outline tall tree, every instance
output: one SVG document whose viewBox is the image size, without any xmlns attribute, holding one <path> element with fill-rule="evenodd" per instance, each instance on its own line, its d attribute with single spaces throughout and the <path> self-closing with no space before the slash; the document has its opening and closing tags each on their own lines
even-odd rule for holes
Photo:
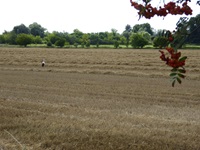
<svg viewBox="0 0 200 150">
<path fill-rule="evenodd" d="M 16 34 L 21 34 L 22 33 L 29 34 L 30 32 L 29 28 L 27 27 L 23 24 L 16 26 L 13 28 L 13 32 Z"/>
<path fill-rule="evenodd" d="M 30 33 L 35 36 L 40 36 L 42 39 L 44 36 L 44 34 L 46 29 L 39 24 L 35 22 L 29 25 Z"/>
<path fill-rule="evenodd" d="M 84 48 L 84 46 L 89 47 L 90 45 L 90 43 L 89 34 L 83 34 L 81 40 L 81 44 Z"/>
<path fill-rule="evenodd" d="M 91 33 L 90 36 L 90 42 L 92 45 L 96 45 L 96 47 L 99 47 L 100 38 L 99 37 L 99 33 Z"/>
<path fill-rule="evenodd" d="M 150 24 L 148 23 L 144 23 L 142 24 L 135 24 L 137 25 L 133 26 L 133 29 L 132 29 L 134 33 L 141 32 L 141 31 L 145 31 L 149 33 L 151 35 L 153 35 L 153 29 L 152 29 Z"/>
<path fill-rule="evenodd" d="M 131 27 L 128 23 L 125 28 L 126 33 L 127 32 L 131 32 Z"/>
<path fill-rule="evenodd" d="M 73 33 L 70 35 L 74 35 L 76 38 L 76 43 L 81 44 L 81 40 L 84 33 L 77 29 L 74 29 Z"/>
<path fill-rule="evenodd" d="M 130 25 L 126 25 L 125 30 L 125 32 L 124 30 L 122 34 L 125 38 L 126 40 L 125 44 L 127 48 L 129 45 L 130 38 L 131 32 L 131 26 Z M 123 39 L 123 38 L 122 37 L 122 39 Z"/>
<path fill-rule="evenodd" d="M 200 14 L 199 14 L 195 17 L 191 17 L 188 23 L 189 23 L 189 34 L 190 34 L 187 39 L 187 43 L 198 44 L 200 44 Z"/>
</svg>

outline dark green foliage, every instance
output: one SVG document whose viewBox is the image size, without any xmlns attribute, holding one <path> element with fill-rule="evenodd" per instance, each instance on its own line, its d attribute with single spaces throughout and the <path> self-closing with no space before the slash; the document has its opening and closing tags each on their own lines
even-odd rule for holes
<svg viewBox="0 0 200 150">
<path fill-rule="evenodd" d="M 159 48 L 163 48 L 167 46 L 168 44 L 168 39 L 166 37 L 162 36 L 158 36 L 154 38 L 153 42 L 153 46 Z"/>
<path fill-rule="evenodd" d="M 35 36 L 40 36 L 42 39 L 44 37 L 44 33 L 46 29 L 44 28 L 39 24 L 35 22 L 29 25 L 30 33 Z"/>
<path fill-rule="evenodd" d="M 29 34 L 30 32 L 29 28 L 27 27 L 23 24 L 16 26 L 13 28 L 13 32 L 16 34 L 21 34 L 22 33 Z"/>
<path fill-rule="evenodd" d="M 126 47 L 130 46 L 129 45 L 130 38 L 131 32 L 124 31 L 122 35 L 124 36 L 126 41 L 125 42 Z"/>
<path fill-rule="evenodd" d="M 117 48 L 115 49 L 119 48 L 119 41 L 115 40 L 114 43 L 114 48 Z"/>
<path fill-rule="evenodd" d="M 59 38 L 55 43 L 56 46 L 63 47 L 65 44 L 66 40 L 63 38 Z"/>
<path fill-rule="evenodd" d="M 123 37 L 125 37 L 126 40 L 125 43 L 123 42 L 125 44 L 127 48 L 129 45 L 129 44 L 131 33 L 131 26 L 130 25 L 126 25 L 125 30 L 122 34 Z M 123 38 L 121 40 L 123 41 Z"/>
<path fill-rule="evenodd" d="M 51 42 L 53 44 L 55 44 L 56 41 L 59 40 L 60 37 L 55 34 L 56 33 L 52 33 L 47 35 L 47 40 Z"/>
<path fill-rule="evenodd" d="M 14 45 L 16 44 L 16 40 L 17 34 L 13 31 L 9 32 L 7 32 L 3 33 L 3 36 L 5 41 L 3 41 L 7 44 Z"/>
<path fill-rule="evenodd" d="M 99 45 L 100 37 L 99 39 L 99 34 L 97 33 L 91 33 L 89 39 L 90 39 L 90 43 L 93 45 Z"/>
<path fill-rule="evenodd" d="M 170 73 L 170 75 L 172 82 L 172 88 L 173 86 L 174 88 L 176 81 L 180 84 L 182 83 L 181 79 L 185 78 L 184 72 L 185 74 L 186 72 L 187 71 L 183 68 L 179 69 L 178 68 L 174 68 L 170 71 L 172 71 L 172 73 Z M 188 58 L 187 57 L 183 57 L 180 59 L 184 60 Z"/>
<path fill-rule="evenodd" d="M 66 48 L 70 48 L 70 43 L 69 42 L 65 42 L 64 48 L 65 47 Z"/>
<path fill-rule="evenodd" d="M 131 32 L 131 27 L 128 23 L 125 28 L 126 33 L 127 32 Z"/>
<path fill-rule="evenodd" d="M 33 39 L 33 36 L 32 35 L 21 33 L 23 34 L 18 34 L 16 39 L 16 43 L 19 45 L 24 46 L 26 47 L 27 45 L 32 43 Z"/>
<path fill-rule="evenodd" d="M 52 47 L 52 43 L 49 41 L 48 40 L 47 45 L 48 47 Z"/>
<path fill-rule="evenodd" d="M 73 33 L 70 35 L 73 36 L 73 40 L 75 40 L 72 42 L 76 43 L 75 42 L 79 44 L 83 43 L 82 42 L 81 40 L 83 35 L 85 34 L 77 29 L 75 29 Z"/>
<path fill-rule="evenodd" d="M 78 43 L 74 43 L 74 47 L 77 48 L 78 47 Z"/>
<path fill-rule="evenodd" d="M 39 36 L 35 36 L 37 37 L 33 37 L 33 43 L 38 44 L 42 44 L 42 38 Z"/>
<path fill-rule="evenodd" d="M 5 39 L 3 35 L 0 35 L 0 44 L 4 44 L 5 43 Z"/>
<path fill-rule="evenodd" d="M 186 42 L 192 44 L 200 44 L 200 14 L 199 14 L 195 17 L 191 17 L 188 23 L 189 25 L 189 33 L 190 35 L 188 37 Z"/>
<path fill-rule="evenodd" d="M 153 31 L 150 24 L 149 23 L 145 23 L 143 24 L 137 24 L 134 26 L 133 27 L 133 32 L 136 33 L 143 31 L 147 32 L 151 35 L 153 35 Z"/>
<path fill-rule="evenodd" d="M 88 48 L 90 47 L 90 42 L 88 40 L 85 45 L 87 49 Z"/>
<path fill-rule="evenodd" d="M 128 47 L 127 43 L 127 39 L 123 36 L 121 36 L 120 39 L 120 44 L 125 45 L 127 46 L 125 47 Z M 129 44 L 129 41 L 128 42 Z"/>
<path fill-rule="evenodd" d="M 148 42 L 141 34 L 137 33 L 133 33 L 130 38 L 131 46 L 134 48 L 143 48 L 146 44 L 147 46 Z"/>
<path fill-rule="evenodd" d="M 85 43 L 82 42 L 81 44 L 81 48 L 84 48 Z"/>
</svg>

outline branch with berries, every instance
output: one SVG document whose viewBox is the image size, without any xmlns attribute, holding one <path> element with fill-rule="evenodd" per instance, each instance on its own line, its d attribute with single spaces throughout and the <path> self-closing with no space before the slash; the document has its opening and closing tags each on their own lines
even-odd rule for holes
<svg viewBox="0 0 200 150">
<path fill-rule="evenodd" d="M 160 57 L 162 61 L 166 62 L 166 64 L 171 67 L 172 67 L 172 68 L 170 76 L 172 80 L 172 85 L 174 88 L 174 84 L 175 86 L 176 81 L 180 84 L 182 83 L 181 79 L 185 78 L 185 75 L 184 75 L 186 72 L 185 67 L 184 69 L 186 58 L 187 60 L 187 56 L 185 56 L 181 57 L 181 52 L 177 52 L 171 47 L 166 47 L 166 52 L 165 52 L 161 50 L 160 51 L 161 55 Z"/>
<path fill-rule="evenodd" d="M 169 45 L 167 46 L 165 50 L 160 50 L 161 56 L 160 55 L 161 60 L 165 62 L 168 66 L 172 67 L 171 71 L 170 76 L 172 80 L 172 85 L 174 88 L 174 86 L 177 81 L 180 85 L 182 83 L 181 79 L 185 78 L 185 75 L 186 71 L 184 65 L 185 67 L 185 62 L 187 58 L 187 56 L 185 56 L 181 57 L 181 52 L 178 52 L 178 48 L 179 48 L 184 44 L 185 40 L 188 36 L 187 30 L 188 24 L 186 24 L 187 20 L 187 17 L 183 17 L 178 21 L 177 26 L 177 30 L 173 32 L 173 34 L 169 31 L 168 30 L 164 36 L 168 38 Z M 139 19 L 144 16 L 146 19 L 150 19 L 156 15 L 157 16 L 166 17 L 168 14 L 173 15 L 192 15 L 193 10 L 192 10 L 188 4 L 192 0 L 178 0 L 175 2 L 171 1 L 158 8 L 151 5 L 151 0 L 140 0 L 143 2 L 140 4 L 137 2 L 130 0 L 132 6 L 138 11 Z M 197 0 L 197 5 L 200 5 L 200 0 Z"/>
<path fill-rule="evenodd" d="M 188 7 L 188 2 L 189 0 L 173 2 L 170 2 L 166 4 L 162 7 L 161 6 L 158 8 L 152 6 L 150 2 L 152 1 L 150 0 L 143 0 L 143 4 L 140 4 L 134 1 L 130 0 L 131 4 L 138 12 L 139 18 L 144 17 L 148 19 L 155 16 L 155 15 L 159 16 L 163 16 L 164 17 L 168 15 L 168 14 L 175 15 L 184 15 L 182 14 L 188 15 L 192 15 L 192 10 L 189 5 Z M 181 2 L 181 6 L 180 4 Z"/>
</svg>

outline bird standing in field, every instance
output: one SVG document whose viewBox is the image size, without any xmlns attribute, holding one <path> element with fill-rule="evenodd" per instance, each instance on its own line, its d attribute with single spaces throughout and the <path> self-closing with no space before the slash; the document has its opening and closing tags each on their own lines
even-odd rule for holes
<svg viewBox="0 0 200 150">
<path fill-rule="evenodd" d="M 45 65 L 45 59 L 43 59 L 42 62 L 42 67 L 46 66 Z"/>
</svg>

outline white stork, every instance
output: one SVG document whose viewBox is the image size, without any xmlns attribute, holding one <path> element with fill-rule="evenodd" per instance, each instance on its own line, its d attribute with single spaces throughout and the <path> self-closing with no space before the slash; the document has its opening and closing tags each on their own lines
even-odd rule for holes
<svg viewBox="0 0 200 150">
<path fill-rule="evenodd" d="M 42 67 L 46 66 L 45 65 L 45 59 L 43 59 L 42 62 Z"/>
</svg>

